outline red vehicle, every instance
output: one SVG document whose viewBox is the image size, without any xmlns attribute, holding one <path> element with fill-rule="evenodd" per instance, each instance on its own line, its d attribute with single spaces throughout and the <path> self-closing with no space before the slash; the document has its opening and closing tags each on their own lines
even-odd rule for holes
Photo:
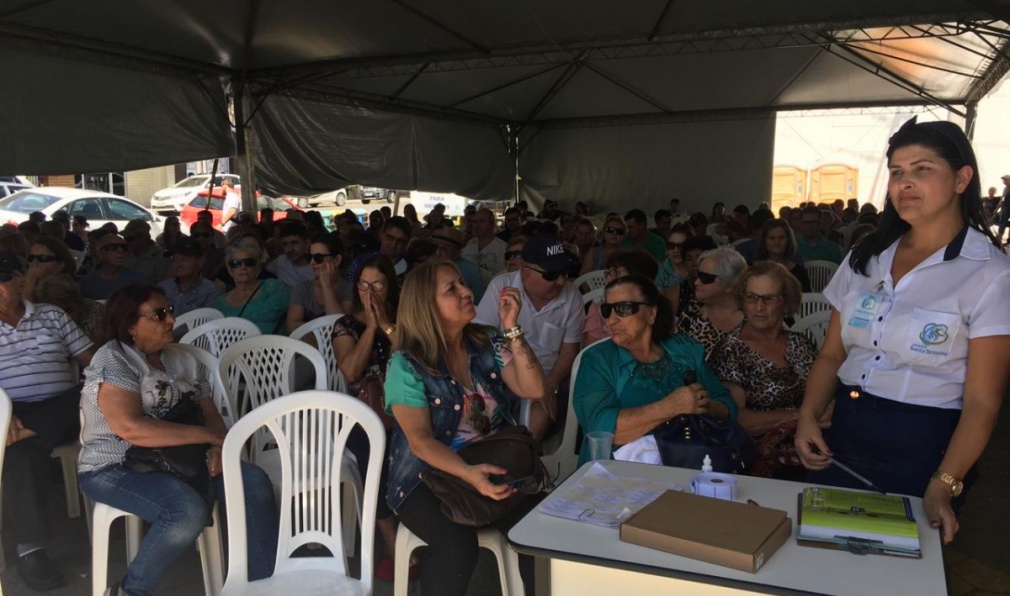
<svg viewBox="0 0 1010 596">
<path fill-rule="evenodd" d="M 208 190 L 201 190 L 194 199 L 181 210 L 179 217 L 185 226 L 193 226 L 197 221 L 198 213 L 206 209 L 212 213 L 212 224 L 216 229 L 220 229 L 224 196 L 220 186 L 213 190 L 208 208 L 207 204 Z M 275 211 L 275 220 L 284 219 L 287 211 L 303 211 L 293 202 L 285 198 L 276 198 L 264 196 L 257 192 L 257 221 L 259 217 L 259 210 L 269 207 Z M 240 192 L 240 188 L 236 186 L 236 191 Z"/>
</svg>

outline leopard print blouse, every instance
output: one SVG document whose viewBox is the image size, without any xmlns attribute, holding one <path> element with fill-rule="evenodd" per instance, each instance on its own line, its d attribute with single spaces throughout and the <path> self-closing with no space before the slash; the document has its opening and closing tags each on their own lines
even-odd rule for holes
<svg viewBox="0 0 1010 596">
<path fill-rule="evenodd" d="M 738 335 L 742 326 L 738 326 L 723 339 L 710 354 L 708 361 L 714 372 L 721 380 L 736 383 L 746 391 L 746 408 L 755 411 L 764 411 L 799 408 L 803 398 L 806 380 L 816 355 L 816 349 L 812 341 L 806 335 L 790 331 L 784 331 L 787 337 L 786 366 L 780 366 L 766 359 L 751 348 Z"/>
<path fill-rule="evenodd" d="M 714 326 L 705 315 L 703 311 L 703 306 L 699 301 L 691 299 L 686 305 L 683 312 L 677 320 L 676 330 L 691 337 L 701 344 L 705 349 L 706 358 L 710 361 L 712 352 L 716 345 L 725 338 L 728 334 Z"/>
</svg>

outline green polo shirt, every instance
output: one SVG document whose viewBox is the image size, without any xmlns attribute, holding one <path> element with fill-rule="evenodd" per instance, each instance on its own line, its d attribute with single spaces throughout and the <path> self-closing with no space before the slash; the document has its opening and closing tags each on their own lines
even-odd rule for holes
<svg viewBox="0 0 1010 596">
<path fill-rule="evenodd" d="M 625 236 L 622 241 L 622 246 L 626 248 L 635 248 L 642 249 L 649 253 L 656 259 L 657 263 L 663 263 L 667 258 L 666 245 L 664 240 L 653 233 L 649 232 L 646 241 L 640 244 L 629 237 Z"/>
</svg>

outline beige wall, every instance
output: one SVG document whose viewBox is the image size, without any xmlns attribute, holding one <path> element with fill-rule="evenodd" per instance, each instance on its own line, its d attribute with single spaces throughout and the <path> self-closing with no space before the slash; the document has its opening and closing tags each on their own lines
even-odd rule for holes
<svg viewBox="0 0 1010 596">
<path fill-rule="evenodd" d="M 175 166 L 166 166 L 128 172 L 125 173 L 125 193 L 128 198 L 146 207 L 150 205 L 150 200 L 153 193 L 176 183 L 176 177 Z"/>
</svg>

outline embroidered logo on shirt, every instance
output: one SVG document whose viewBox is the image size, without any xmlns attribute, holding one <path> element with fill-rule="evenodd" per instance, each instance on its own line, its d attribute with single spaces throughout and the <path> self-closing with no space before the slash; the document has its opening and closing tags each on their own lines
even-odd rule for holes
<svg viewBox="0 0 1010 596">
<path fill-rule="evenodd" d="M 946 342 L 949 337 L 947 325 L 935 323 L 927 323 L 919 335 L 919 339 L 926 345 L 938 345 Z"/>
</svg>

